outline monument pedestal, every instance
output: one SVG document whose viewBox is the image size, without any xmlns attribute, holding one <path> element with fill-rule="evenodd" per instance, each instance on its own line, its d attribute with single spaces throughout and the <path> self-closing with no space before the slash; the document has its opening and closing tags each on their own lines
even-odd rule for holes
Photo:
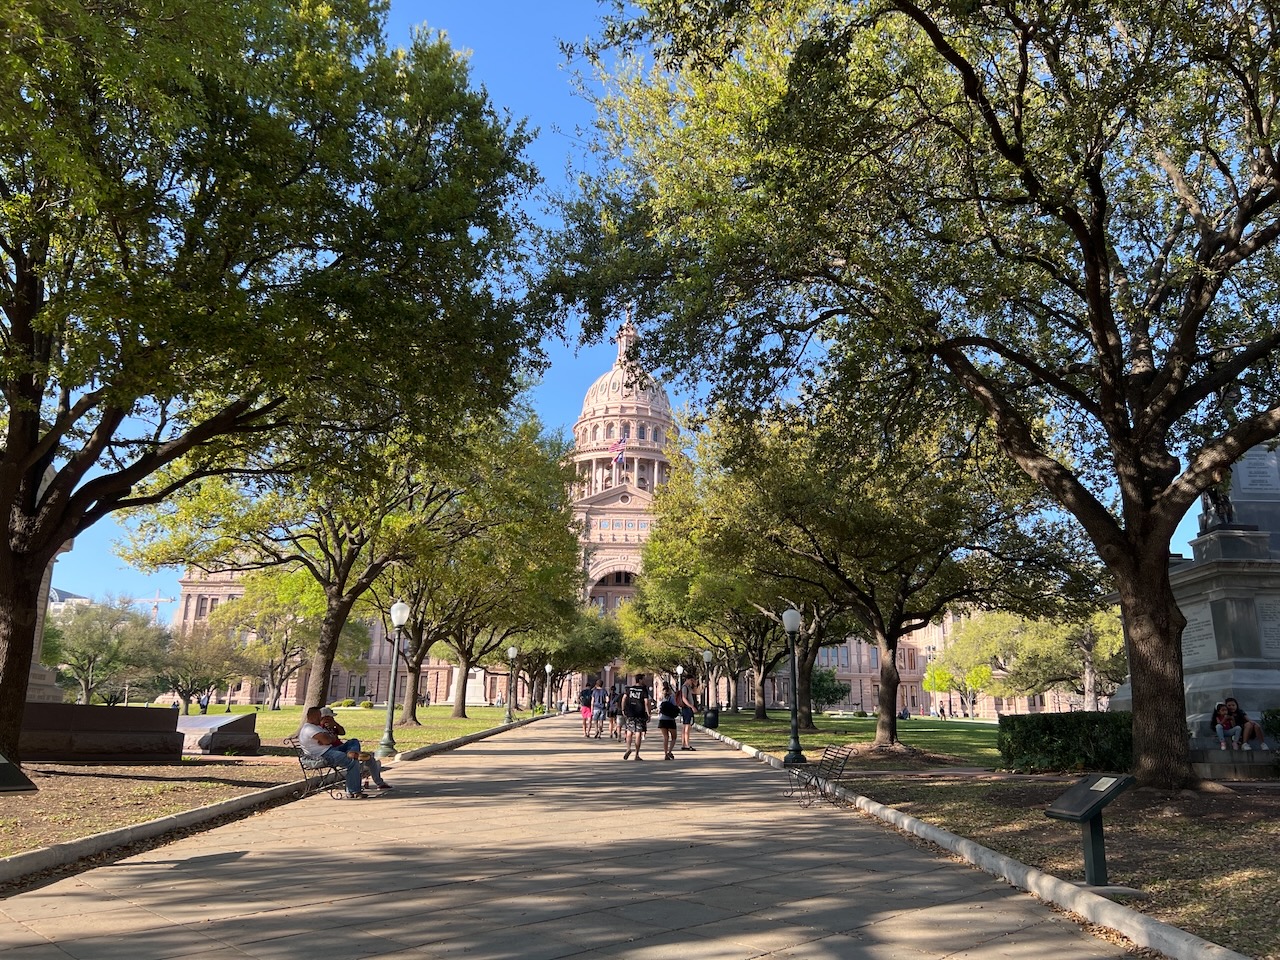
<svg viewBox="0 0 1280 960">
<path fill-rule="evenodd" d="M 1195 561 L 1173 568 L 1170 577 L 1174 594 L 1187 623 L 1181 639 L 1188 725 L 1197 736 L 1208 733 L 1206 724 L 1217 703 L 1233 695 L 1253 719 L 1260 719 L 1261 710 L 1280 706 L 1280 561 L 1272 558 L 1270 548 L 1271 533 L 1254 527 L 1226 525 L 1212 529 L 1191 542 Z"/>
</svg>

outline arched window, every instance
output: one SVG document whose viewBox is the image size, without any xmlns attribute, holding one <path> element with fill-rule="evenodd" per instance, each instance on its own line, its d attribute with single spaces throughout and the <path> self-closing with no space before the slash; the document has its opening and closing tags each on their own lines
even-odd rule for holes
<svg viewBox="0 0 1280 960">
<path fill-rule="evenodd" d="M 591 440 L 594 442 L 599 440 L 599 433 L 600 429 L 598 424 L 591 427 Z"/>
<path fill-rule="evenodd" d="M 637 426 L 637 440 L 646 440 L 646 425 L 642 423 Z"/>
<path fill-rule="evenodd" d="M 631 434 L 631 426 L 630 422 L 623 422 L 621 430 L 621 437 L 630 439 Z"/>
<path fill-rule="evenodd" d="M 661 446 L 663 443 L 663 433 L 661 429 L 655 427 L 653 435 L 653 440 L 656 445 Z"/>
<path fill-rule="evenodd" d="M 614 439 L 615 435 L 615 428 L 613 423 L 609 423 L 606 427 L 605 435 L 605 439 L 609 440 Z"/>
</svg>

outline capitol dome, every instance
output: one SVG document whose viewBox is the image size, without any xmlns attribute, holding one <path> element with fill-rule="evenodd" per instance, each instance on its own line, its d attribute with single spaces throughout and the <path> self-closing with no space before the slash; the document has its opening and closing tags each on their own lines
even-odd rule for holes
<svg viewBox="0 0 1280 960">
<path fill-rule="evenodd" d="M 575 454 L 595 454 L 612 446 L 621 438 L 626 437 L 628 452 L 639 447 L 659 452 L 673 432 L 674 421 L 669 398 L 664 388 L 629 361 L 628 354 L 636 338 L 635 328 L 628 321 L 619 333 L 617 357 L 612 367 L 595 380 L 586 392 L 580 416 L 574 427 Z"/>
</svg>

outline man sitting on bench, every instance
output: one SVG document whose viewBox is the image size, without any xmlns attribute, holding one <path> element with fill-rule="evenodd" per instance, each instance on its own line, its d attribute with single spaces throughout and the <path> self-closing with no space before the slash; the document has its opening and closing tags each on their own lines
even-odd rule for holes
<svg viewBox="0 0 1280 960">
<path fill-rule="evenodd" d="M 338 735 L 328 730 L 322 725 L 323 717 L 320 707 L 310 707 L 306 713 L 306 720 L 299 732 L 299 742 L 302 749 L 307 755 L 326 760 L 345 772 L 346 784 L 346 799 L 364 799 L 368 796 L 362 791 L 362 772 L 359 741 L 354 739 L 343 742 Z M 376 759 L 371 758 L 367 761 L 372 778 L 379 789 L 389 789 L 390 785 L 382 779 L 380 765 Z"/>
</svg>

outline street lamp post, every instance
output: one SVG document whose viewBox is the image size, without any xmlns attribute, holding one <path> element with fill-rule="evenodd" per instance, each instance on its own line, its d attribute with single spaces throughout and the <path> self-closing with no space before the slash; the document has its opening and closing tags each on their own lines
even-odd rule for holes
<svg viewBox="0 0 1280 960">
<path fill-rule="evenodd" d="M 546 678 L 546 713 L 549 715 L 552 711 L 552 698 L 551 685 L 552 665 L 548 662 L 544 667 Z"/>
<path fill-rule="evenodd" d="M 505 722 L 509 724 L 513 723 L 513 681 L 516 665 L 516 660 L 519 652 L 517 647 L 512 646 L 507 649 L 510 664 L 508 677 L 506 711 Z"/>
<path fill-rule="evenodd" d="M 791 702 L 790 707 L 790 740 L 788 751 L 783 760 L 784 765 L 794 765 L 807 763 L 800 744 L 798 730 L 798 678 L 796 660 L 796 639 L 802 620 L 800 612 L 793 607 L 783 612 L 782 619 L 784 629 L 788 635 L 790 643 Z"/>
<path fill-rule="evenodd" d="M 711 698 L 714 687 L 712 676 L 712 667 L 713 653 L 708 649 L 702 650 L 702 656 L 705 665 L 707 681 L 707 688 L 704 695 L 704 709 L 710 709 L 712 704 Z"/>
<path fill-rule="evenodd" d="M 402 630 L 409 617 L 411 611 L 409 605 L 400 600 L 391 606 L 389 613 L 394 629 L 394 638 L 388 638 L 392 643 L 392 652 L 389 685 L 387 696 L 387 709 L 385 730 L 376 752 L 377 757 L 384 758 L 394 756 L 397 752 L 393 731 L 398 663 Z"/>
</svg>

